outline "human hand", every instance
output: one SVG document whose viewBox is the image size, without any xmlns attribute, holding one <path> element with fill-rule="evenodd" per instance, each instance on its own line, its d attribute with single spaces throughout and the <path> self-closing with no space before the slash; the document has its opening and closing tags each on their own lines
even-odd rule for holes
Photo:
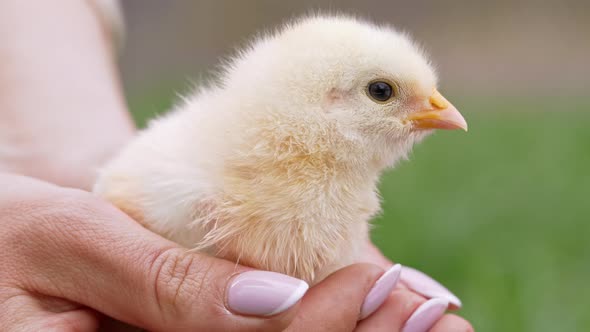
<svg viewBox="0 0 590 332">
<path fill-rule="evenodd" d="M 0 174 L 0 294 L 0 325 L 4 331 L 94 331 L 99 323 L 97 311 L 121 321 L 150 330 L 251 331 L 272 331 L 281 330 L 291 323 L 296 313 L 297 303 L 307 285 L 296 279 L 270 272 L 255 272 L 230 262 L 195 253 L 187 253 L 185 249 L 150 232 L 110 205 L 85 192 L 62 188 L 29 178 Z M 282 303 L 285 310 L 267 318 Z M 247 291 L 255 285 L 257 290 L 255 294 Z M 287 303 L 286 298 L 292 295 L 291 301 Z"/>
<path fill-rule="evenodd" d="M 358 264 L 338 271 L 310 290 L 299 304 L 306 287 L 301 281 L 279 274 L 253 270 L 230 262 L 187 251 L 147 230 L 115 208 L 86 192 L 62 188 L 25 177 L 0 174 L 0 266 L 0 324 L 6 331 L 94 331 L 98 326 L 100 313 L 139 327 L 151 330 L 257 331 L 302 330 L 345 331 L 355 329 L 364 299 L 384 270 L 372 264 Z M 410 313 L 400 297 L 394 297 L 386 307 L 392 306 L 399 309 L 379 311 L 358 325 L 360 330 L 370 328 L 374 330 L 371 324 L 402 324 Z M 393 317 L 383 317 L 382 312 L 394 313 Z"/>
</svg>

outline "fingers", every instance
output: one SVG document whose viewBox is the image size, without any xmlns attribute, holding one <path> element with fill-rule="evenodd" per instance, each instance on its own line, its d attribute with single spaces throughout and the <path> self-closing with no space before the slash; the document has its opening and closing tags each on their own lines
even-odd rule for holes
<svg viewBox="0 0 590 332">
<path fill-rule="evenodd" d="M 461 305 L 461 301 L 443 286 L 427 275 L 417 270 L 404 266 L 400 277 L 401 281 L 398 285 L 398 289 L 392 294 L 376 313 L 361 322 L 357 331 L 391 331 L 418 332 L 427 331 L 431 326 L 433 331 L 440 332 L 447 331 L 451 332 L 458 331 L 473 331 L 471 325 L 465 320 L 455 315 L 443 315 L 447 309 L 458 309 Z M 386 268 L 392 264 L 373 244 L 369 243 L 364 259 Z M 406 303 L 406 307 L 400 307 L 402 303 Z M 431 300 L 426 301 L 422 296 Z"/>
<path fill-rule="evenodd" d="M 356 264 L 337 271 L 309 290 L 302 302 L 296 318 L 287 331 L 352 331 L 358 321 L 362 305 L 365 299 L 377 280 L 383 273 L 383 269 L 371 264 Z"/>
<path fill-rule="evenodd" d="M 427 332 L 431 327 L 436 326 L 439 332 L 456 332 L 464 330 L 454 330 L 453 327 L 464 327 L 469 326 L 468 323 L 457 316 L 450 316 L 450 318 L 441 319 L 447 309 L 448 303 L 445 299 L 436 298 L 427 300 L 411 291 L 403 289 L 398 289 L 393 292 L 386 301 L 376 313 L 365 320 L 361 321 L 355 331 L 360 332 L 398 331 L 407 332 Z M 438 326 L 442 321 L 443 325 Z"/>
<path fill-rule="evenodd" d="M 432 327 L 444 314 L 448 307 L 448 301 L 444 299 L 434 298 L 423 303 L 413 312 L 404 325 L 402 332 L 421 332 L 426 331 Z"/>
<path fill-rule="evenodd" d="M 410 291 L 402 289 L 397 289 L 391 293 L 391 294 L 379 310 L 365 320 L 361 321 L 355 331 L 360 332 L 387 331 L 401 331 L 401 330 L 405 323 L 412 315 L 426 300 L 422 297 Z"/>
<path fill-rule="evenodd" d="M 377 312 L 359 323 L 355 332 L 382 332 L 390 331 L 413 332 L 473 332 L 472 326 L 464 319 L 458 316 L 451 314 L 444 314 L 447 308 L 448 302 L 444 299 L 436 298 L 428 300 L 417 294 L 409 290 L 403 289 L 396 289 L 389 297 Z"/>
<path fill-rule="evenodd" d="M 383 332 L 400 331 L 393 328 L 392 325 L 395 324 L 391 321 L 395 319 L 395 313 L 399 311 L 398 306 L 395 299 L 391 296 L 389 296 L 379 309 L 372 315 L 366 319 L 359 322 L 357 328 L 354 332 Z"/>
<path fill-rule="evenodd" d="M 0 251 L 0 280 L 26 292 L 19 298 L 31 301 L 19 307 L 37 308 L 34 293 L 88 306 L 122 321 L 151 330 L 261 331 L 292 330 L 348 331 L 354 329 L 359 318 L 369 316 L 358 324 L 359 331 L 378 331 L 383 329 L 408 332 L 425 331 L 431 328 L 438 332 L 456 328 L 470 330 L 469 324 L 455 316 L 443 316 L 449 300 L 438 297 L 428 301 L 410 290 L 398 289 L 387 297 L 397 280 L 391 270 L 386 273 L 379 267 L 368 264 L 358 264 L 338 271 L 310 290 L 302 281 L 275 273 L 252 270 L 229 262 L 190 252 L 146 230 L 115 208 L 82 192 L 62 189 L 37 181 L 0 174 L 0 242 L 5 250 Z M 70 308 L 66 311 L 46 316 L 51 318 L 60 317 L 53 324 L 83 324 L 74 328 L 84 329 L 95 322 L 87 311 Z M 27 315 L 22 320 L 8 319 L 11 324 L 20 324 L 18 330 L 26 330 L 40 321 L 30 319 L 43 315 Z M 0 312 L 6 312 L 7 303 L 0 292 Z M 377 308 L 385 300 L 383 307 L 369 317 L 373 307 Z M 4 324 L 7 316 L 0 315 L 0 323 Z M 298 302 L 307 291 L 303 303 Z"/>
<path fill-rule="evenodd" d="M 230 262 L 190 252 L 146 230 L 115 208 L 82 192 L 61 189 L 36 181 L 19 180 L 8 183 L 5 177 L 0 176 L 0 188 L 3 183 L 12 187 L 10 195 L 0 195 L 0 226 L 11 224 L 6 247 L 12 250 L 5 257 L 16 257 L 19 264 L 12 263 L 12 281 L 20 288 L 82 304 L 125 322 L 151 330 L 260 331 L 282 331 L 294 318 L 298 302 L 307 290 L 307 284 L 300 280 L 272 272 L 253 271 Z M 10 196 L 14 204 L 1 197 Z"/>
<path fill-rule="evenodd" d="M 402 270 L 401 281 L 397 286 L 401 288 L 408 288 L 427 298 L 443 298 L 449 301 L 449 309 L 454 310 L 461 308 L 462 304 L 459 298 L 441 284 L 426 274 L 410 267 L 404 266 Z M 363 260 L 367 262 L 375 264 L 385 269 L 389 268 L 393 263 L 383 255 L 379 249 L 373 243 L 368 243 Z"/>
<path fill-rule="evenodd" d="M 412 268 L 403 266 L 401 280 L 407 287 L 427 298 L 443 298 L 448 301 L 451 309 L 456 309 L 461 308 L 462 304 L 459 298 L 452 293 L 446 288 L 429 276 L 422 272 Z"/>
<path fill-rule="evenodd" d="M 368 317 L 376 311 L 387 299 L 397 284 L 399 279 L 402 268 L 403 267 L 398 264 L 389 268 L 376 282 L 366 297 L 361 308 L 361 312 L 358 320 L 362 320 Z"/>
</svg>

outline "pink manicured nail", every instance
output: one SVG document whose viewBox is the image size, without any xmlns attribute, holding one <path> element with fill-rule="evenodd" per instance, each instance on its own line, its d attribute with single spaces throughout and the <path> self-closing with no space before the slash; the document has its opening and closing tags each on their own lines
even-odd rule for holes
<svg viewBox="0 0 590 332">
<path fill-rule="evenodd" d="M 407 321 L 401 332 L 426 332 L 444 315 L 449 303 L 446 299 L 438 298 L 434 298 L 424 303 L 416 309 Z"/>
<path fill-rule="evenodd" d="M 404 266 L 401 275 L 401 281 L 414 291 L 428 298 L 442 298 L 447 300 L 452 305 L 458 308 L 462 306 L 460 299 L 439 283 L 424 273 L 412 268 Z"/>
<path fill-rule="evenodd" d="M 387 298 L 393 290 L 399 278 L 402 267 L 400 264 L 396 264 L 387 271 L 377 280 L 365 299 L 361 309 L 360 320 L 361 320 L 369 316 L 379 308 Z"/>
<path fill-rule="evenodd" d="M 305 281 L 287 276 L 279 273 L 263 271 L 248 271 L 237 275 L 229 284 L 227 294 L 227 304 L 230 310 L 243 315 L 264 316 L 271 316 L 287 310 L 299 301 L 305 294 L 309 287 Z"/>
</svg>

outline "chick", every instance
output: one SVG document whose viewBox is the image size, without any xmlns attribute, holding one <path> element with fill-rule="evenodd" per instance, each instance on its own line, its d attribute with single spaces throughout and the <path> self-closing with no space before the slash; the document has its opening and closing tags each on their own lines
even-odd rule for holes
<svg viewBox="0 0 590 332">
<path fill-rule="evenodd" d="M 218 80 L 186 97 L 174 111 L 156 120 L 103 169 L 95 186 L 95 192 L 113 203 L 149 229 L 185 246 L 256 268 L 284 273 L 314 284 L 335 270 L 360 260 L 369 236 L 370 219 L 381 209 L 377 185 L 382 172 L 407 156 L 413 145 L 436 129 L 468 129 L 464 118 L 437 90 L 437 76 L 422 51 L 405 35 L 385 26 L 379 26 L 353 18 L 338 16 L 313 16 L 291 22 L 275 32 L 261 37 L 224 64 Z"/>
</svg>

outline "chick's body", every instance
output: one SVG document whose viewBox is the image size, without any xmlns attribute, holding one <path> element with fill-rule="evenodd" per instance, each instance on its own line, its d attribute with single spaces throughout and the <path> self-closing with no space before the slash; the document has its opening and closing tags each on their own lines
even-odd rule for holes
<svg viewBox="0 0 590 332">
<path fill-rule="evenodd" d="M 257 268 L 284 273 L 315 283 L 336 269 L 359 260 L 368 236 L 370 218 L 379 211 L 379 199 L 376 187 L 380 173 L 408 153 L 412 145 L 431 131 L 420 128 L 443 128 L 442 124 L 452 127 L 455 114 L 437 119 L 415 117 L 416 110 L 432 107 L 436 78 L 428 63 L 417 48 L 405 37 L 392 30 L 340 17 L 315 17 L 296 22 L 274 34 L 260 39 L 226 66 L 219 82 L 190 96 L 170 114 L 154 121 L 102 171 L 94 191 L 112 202 L 148 228 L 178 243 Z M 367 83 L 381 79 L 394 85 L 395 98 L 385 102 L 373 100 L 367 93 Z"/>
</svg>

